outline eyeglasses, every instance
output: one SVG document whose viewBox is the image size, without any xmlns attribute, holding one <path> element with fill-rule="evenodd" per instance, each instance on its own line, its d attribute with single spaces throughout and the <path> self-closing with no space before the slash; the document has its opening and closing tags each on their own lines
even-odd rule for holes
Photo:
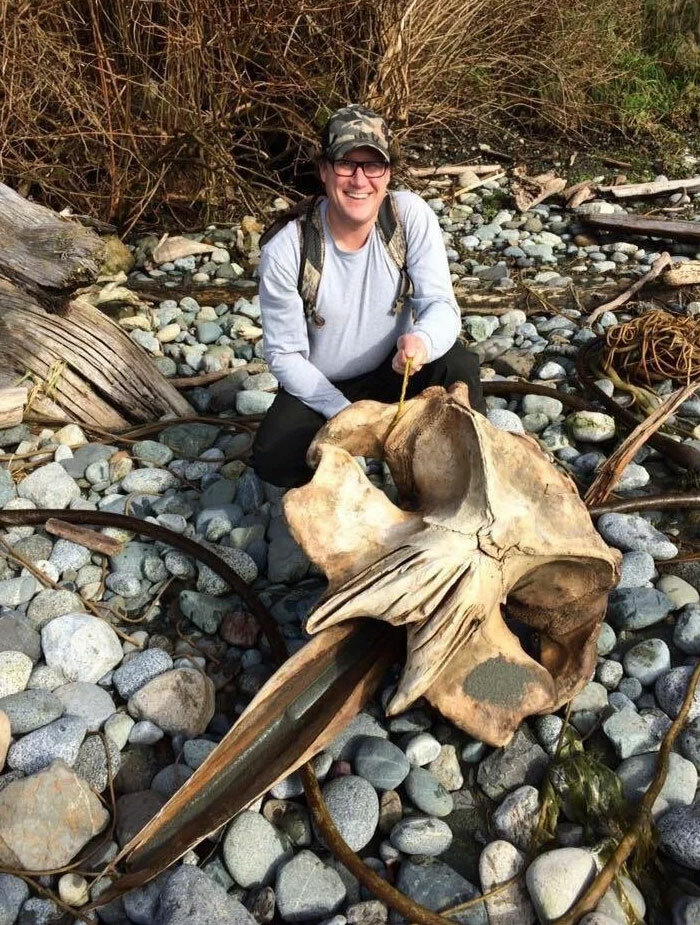
<svg viewBox="0 0 700 925">
<path fill-rule="evenodd" d="M 357 169 L 361 167 L 366 177 L 372 179 L 384 176 L 389 165 L 385 162 L 373 161 L 364 161 L 360 162 L 343 159 L 339 159 L 332 162 L 333 171 L 337 176 L 346 177 L 350 177 L 354 176 Z"/>
</svg>

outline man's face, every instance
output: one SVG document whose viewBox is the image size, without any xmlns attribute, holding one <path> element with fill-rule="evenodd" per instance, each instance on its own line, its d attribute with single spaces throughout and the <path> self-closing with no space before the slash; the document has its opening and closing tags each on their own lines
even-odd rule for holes
<svg viewBox="0 0 700 925">
<path fill-rule="evenodd" d="M 321 178 L 324 184 L 330 207 L 337 222 L 345 223 L 349 230 L 359 228 L 375 221 L 391 176 L 391 171 L 388 166 L 383 176 L 376 178 L 368 178 L 362 168 L 357 168 L 352 177 L 338 176 L 334 171 L 332 164 L 325 161 L 320 166 Z M 358 147 L 344 155 L 343 160 L 357 162 L 372 161 L 382 163 L 383 159 L 379 152 L 370 147 Z"/>
</svg>

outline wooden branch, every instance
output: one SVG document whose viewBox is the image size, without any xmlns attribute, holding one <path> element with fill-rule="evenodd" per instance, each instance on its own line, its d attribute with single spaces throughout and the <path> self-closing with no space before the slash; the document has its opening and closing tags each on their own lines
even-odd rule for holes
<svg viewBox="0 0 700 925">
<path fill-rule="evenodd" d="M 637 452 L 676 410 L 680 405 L 696 391 L 700 383 L 694 381 L 671 394 L 646 418 L 635 428 L 599 470 L 584 499 L 588 506 L 600 504 L 608 500 L 617 482 Z"/>
<path fill-rule="evenodd" d="M 638 291 L 647 283 L 655 278 L 668 266 L 672 265 L 671 257 L 667 252 L 663 252 L 657 259 L 649 270 L 645 275 L 634 282 L 629 288 L 612 300 L 596 308 L 586 320 L 585 324 L 590 327 L 604 312 L 613 310 L 624 304 Z"/>
<path fill-rule="evenodd" d="M 622 214 L 604 215 L 597 214 L 593 215 L 581 214 L 577 218 L 587 225 L 607 231 L 616 231 L 645 236 L 652 236 L 696 243 L 700 242 L 700 223 L 685 221 L 671 221 L 649 218 L 642 216 Z"/>
<path fill-rule="evenodd" d="M 199 386 L 210 384 L 231 375 L 236 369 L 225 369 L 188 377 L 172 377 L 168 379 L 169 383 L 178 390 L 182 390 Z"/>
<path fill-rule="evenodd" d="M 26 386 L 0 388 L 0 427 L 9 427 L 21 423 L 23 415 L 24 406 L 26 406 L 28 390 Z"/>
<path fill-rule="evenodd" d="M 46 521 L 45 528 L 46 532 L 70 541 L 94 551 L 110 556 L 117 555 L 123 551 L 124 543 L 114 538 L 78 524 L 71 524 L 56 518 L 50 518 Z"/>
<path fill-rule="evenodd" d="M 486 174 L 500 171 L 502 168 L 498 165 L 474 165 L 466 164 L 464 165 L 449 165 L 429 167 L 409 167 L 407 173 L 411 176 L 417 178 L 428 178 L 436 176 L 457 176 L 469 170 L 478 175 Z"/>
<path fill-rule="evenodd" d="M 682 180 L 668 180 L 645 183 L 604 186 L 599 187 L 599 192 L 611 192 L 615 198 L 626 198 L 650 196 L 681 190 L 694 190 L 700 188 L 700 177 L 695 177 Z"/>
<path fill-rule="evenodd" d="M 494 180 L 501 179 L 507 175 L 503 172 L 495 174 L 481 177 L 476 176 L 467 184 L 461 187 L 454 192 L 455 197 L 468 192 L 481 186 L 485 183 Z"/>
</svg>

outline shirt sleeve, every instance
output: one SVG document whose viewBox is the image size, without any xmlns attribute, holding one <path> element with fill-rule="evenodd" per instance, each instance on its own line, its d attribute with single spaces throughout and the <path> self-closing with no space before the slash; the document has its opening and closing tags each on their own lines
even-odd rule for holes
<svg viewBox="0 0 700 925">
<path fill-rule="evenodd" d="M 403 216 L 407 245 L 407 270 L 413 285 L 412 303 L 415 320 L 409 332 L 421 336 L 428 349 L 428 363 L 442 356 L 455 344 L 461 326 L 460 311 L 454 295 L 442 232 L 436 216 L 427 204 L 414 194 L 409 194 Z"/>
<path fill-rule="evenodd" d="M 307 326 L 302 300 L 297 290 L 298 256 L 289 245 L 289 261 L 279 262 L 266 247 L 262 249 L 259 271 L 260 284 L 259 291 L 263 333 L 263 355 L 271 370 L 285 390 L 328 419 L 351 403 L 309 360 L 309 344 Z"/>
</svg>

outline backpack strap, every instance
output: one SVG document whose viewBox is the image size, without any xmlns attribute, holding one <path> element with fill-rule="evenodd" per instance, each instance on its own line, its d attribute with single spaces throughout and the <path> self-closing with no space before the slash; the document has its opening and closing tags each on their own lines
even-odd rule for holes
<svg viewBox="0 0 700 925">
<path fill-rule="evenodd" d="M 300 262 L 297 288 L 303 302 L 305 317 L 320 327 L 326 322 L 316 309 L 317 299 L 325 253 L 325 244 L 323 226 L 320 211 L 320 196 L 312 196 L 305 213 L 297 219 L 300 247 Z"/>
<path fill-rule="evenodd" d="M 401 277 L 400 284 L 393 310 L 397 315 L 402 311 L 405 298 L 411 295 L 413 290 L 413 285 L 407 270 L 407 246 L 404 228 L 399 218 L 393 193 L 389 192 L 384 198 L 379 210 L 376 226 L 383 243 L 393 261 L 399 270 Z"/>
</svg>

